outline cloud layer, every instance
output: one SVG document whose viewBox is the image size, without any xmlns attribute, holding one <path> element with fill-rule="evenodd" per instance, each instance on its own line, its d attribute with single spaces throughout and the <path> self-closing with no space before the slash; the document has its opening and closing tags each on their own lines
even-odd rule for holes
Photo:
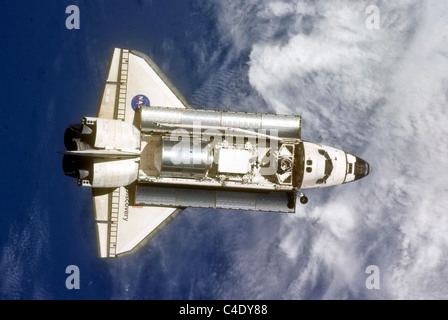
<svg viewBox="0 0 448 320">
<path fill-rule="evenodd" d="M 371 30 L 365 27 L 367 1 L 245 1 L 241 3 L 221 0 L 217 7 L 221 38 L 231 44 L 232 53 L 237 57 L 249 51 L 248 69 L 239 69 L 254 90 L 253 95 L 264 102 L 263 108 L 280 113 L 303 115 L 303 138 L 338 147 L 363 157 L 373 165 L 373 172 L 368 178 L 353 184 L 311 193 L 310 203 L 294 216 L 284 216 L 269 225 L 263 225 L 267 219 L 251 220 L 256 226 L 249 237 L 260 240 L 254 246 L 238 241 L 232 256 L 234 260 L 229 273 L 246 286 L 226 287 L 228 295 L 261 298 L 448 298 L 448 290 L 446 285 L 448 240 L 447 232 L 448 218 L 447 184 L 444 177 L 448 168 L 447 155 L 448 43 L 448 5 L 438 1 L 377 1 L 380 15 L 380 30 Z M 381 290 L 366 290 L 366 267 L 377 264 L 381 273 Z"/>
</svg>

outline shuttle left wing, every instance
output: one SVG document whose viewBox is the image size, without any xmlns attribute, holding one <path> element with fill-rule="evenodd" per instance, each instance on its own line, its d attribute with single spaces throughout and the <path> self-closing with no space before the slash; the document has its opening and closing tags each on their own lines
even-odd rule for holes
<svg viewBox="0 0 448 320">
<path fill-rule="evenodd" d="M 98 113 L 98 118 L 119 119 L 133 124 L 136 114 L 135 109 L 141 106 L 147 106 L 151 105 L 178 108 L 191 108 L 191 106 L 183 96 L 152 60 L 144 54 L 134 50 L 114 48 L 110 62 L 109 69 Z"/>
<path fill-rule="evenodd" d="M 163 227 L 174 219 L 182 210 L 170 208 L 142 206 L 135 206 L 131 205 L 129 199 L 132 188 L 121 187 L 110 190 L 97 188 L 93 189 L 93 196 L 97 234 L 99 256 L 103 258 L 108 257 L 116 257 L 131 252 L 141 244 L 147 241 L 160 231 Z"/>
</svg>

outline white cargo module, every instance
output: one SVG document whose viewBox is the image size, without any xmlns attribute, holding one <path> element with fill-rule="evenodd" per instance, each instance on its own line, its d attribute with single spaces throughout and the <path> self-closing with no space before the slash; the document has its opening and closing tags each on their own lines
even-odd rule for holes
<svg viewBox="0 0 448 320">
<path fill-rule="evenodd" d="M 250 155 L 249 151 L 245 150 L 229 149 L 224 149 L 220 148 L 222 149 L 217 150 L 218 156 L 217 166 L 218 173 L 247 174 L 250 170 Z"/>
<path fill-rule="evenodd" d="M 193 109 L 150 58 L 143 54 L 132 50 L 114 48 L 102 98 L 97 117 L 84 117 L 80 124 L 70 125 L 65 132 L 64 141 L 67 150 L 63 152 L 63 167 L 65 174 L 76 178 L 79 186 L 92 188 L 100 257 L 116 257 L 132 252 L 146 240 L 151 238 L 185 208 L 190 207 L 295 213 L 297 196 L 304 205 L 309 200 L 299 190 L 337 185 L 357 180 L 370 173 L 370 165 L 365 161 L 341 150 L 301 140 L 301 116 Z"/>
</svg>

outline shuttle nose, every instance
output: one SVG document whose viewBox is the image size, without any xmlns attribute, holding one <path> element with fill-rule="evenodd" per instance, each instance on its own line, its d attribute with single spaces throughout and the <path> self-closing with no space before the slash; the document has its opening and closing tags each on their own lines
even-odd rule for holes
<svg viewBox="0 0 448 320">
<path fill-rule="evenodd" d="M 358 180 L 366 176 L 371 172 L 371 168 L 370 164 L 366 161 L 358 157 L 356 157 L 355 170 L 355 180 Z"/>
</svg>

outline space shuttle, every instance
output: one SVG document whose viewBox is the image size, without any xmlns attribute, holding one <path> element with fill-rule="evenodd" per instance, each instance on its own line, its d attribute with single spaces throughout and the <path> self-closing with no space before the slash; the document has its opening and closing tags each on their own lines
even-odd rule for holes
<svg viewBox="0 0 448 320">
<path fill-rule="evenodd" d="M 64 134 L 63 168 L 65 175 L 76 178 L 79 187 L 91 188 L 93 201 L 99 256 L 103 258 L 120 257 L 134 252 L 152 238 L 184 209 L 190 207 L 284 213 L 295 213 L 299 204 L 309 202 L 303 190 L 339 185 L 358 180 L 368 175 L 371 170 L 369 163 L 347 152 L 323 145 L 301 140 L 301 116 L 194 109 L 148 56 L 135 50 L 114 47 L 99 109 L 96 117 L 84 117 L 80 123 L 69 125 Z"/>
</svg>

